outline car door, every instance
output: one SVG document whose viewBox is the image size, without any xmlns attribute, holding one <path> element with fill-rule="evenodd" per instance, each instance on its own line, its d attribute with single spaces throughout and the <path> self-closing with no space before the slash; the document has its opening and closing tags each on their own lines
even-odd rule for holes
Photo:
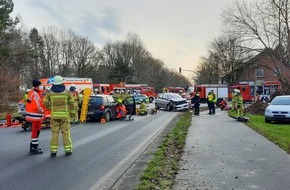
<svg viewBox="0 0 290 190">
<path fill-rule="evenodd" d="M 116 108 L 117 103 L 113 96 L 108 96 L 107 99 L 108 109 L 110 109 L 111 114 L 111 118 L 115 118 L 117 117 Z"/>
<path fill-rule="evenodd" d="M 167 102 L 168 96 L 166 93 L 163 93 L 161 97 L 161 106 L 162 108 L 166 108 L 167 103 L 168 101 Z"/>
<path fill-rule="evenodd" d="M 126 108 L 127 112 L 127 114 L 134 115 L 136 114 L 136 104 L 134 96 L 130 96 L 123 100 L 123 102 Z"/>
</svg>

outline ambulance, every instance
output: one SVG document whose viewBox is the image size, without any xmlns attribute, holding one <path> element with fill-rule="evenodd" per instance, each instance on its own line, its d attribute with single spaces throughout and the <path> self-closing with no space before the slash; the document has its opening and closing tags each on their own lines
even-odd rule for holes
<svg viewBox="0 0 290 190">
<path fill-rule="evenodd" d="M 68 77 L 63 77 L 64 83 L 64 84 L 69 91 L 69 89 L 71 86 L 75 86 L 77 91 L 80 92 L 86 88 L 91 88 L 89 89 L 93 90 L 93 83 L 92 78 L 86 78 Z M 42 84 L 45 88 L 49 89 L 53 83 L 53 78 L 43 78 L 45 79 L 40 79 L 40 80 Z"/>
</svg>

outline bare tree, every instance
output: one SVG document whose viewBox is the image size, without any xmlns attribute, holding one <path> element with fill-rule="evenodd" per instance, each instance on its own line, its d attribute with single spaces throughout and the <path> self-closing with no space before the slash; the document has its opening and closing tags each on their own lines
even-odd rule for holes
<svg viewBox="0 0 290 190">
<path fill-rule="evenodd" d="M 285 58 L 289 64 L 290 58 L 290 39 L 289 16 L 290 18 L 289 9 L 289 0 L 266 0 L 262 1 L 257 1 L 253 3 L 246 3 L 243 1 L 237 1 L 223 13 L 224 22 L 227 26 L 227 32 L 233 34 L 242 38 L 244 47 L 251 49 L 252 51 L 261 52 L 265 49 L 272 49 L 277 51 L 269 51 L 273 62 L 276 66 L 272 67 L 268 67 L 264 65 L 260 65 L 276 74 L 282 84 L 282 88 L 290 88 L 289 84 L 286 82 L 287 80 L 279 68 L 279 65 Z M 276 56 L 279 58 L 277 62 Z M 287 51 L 280 51 L 284 49 Z M 257 64 L 256 62 L 251 64 Z"/>
<path fill-rule="evenodd" d="M 217 38 L 212 42 L 211 43 L 209 51 L 208 49 L 209 55 L 211 55 L 215 60 L 215 64 L 217 64 L 218 73 L 220 82 L 223 83 L 233 84 L 238 79 L 240 74 L 243 70 L 246 65 L 244 63 L 248 61 L 250 57 L 250 52 L 242 46 L 242 43 L 240 39 L 234 36 L 226 35 L 228 36 L 221 36 Z"/>
</svg>

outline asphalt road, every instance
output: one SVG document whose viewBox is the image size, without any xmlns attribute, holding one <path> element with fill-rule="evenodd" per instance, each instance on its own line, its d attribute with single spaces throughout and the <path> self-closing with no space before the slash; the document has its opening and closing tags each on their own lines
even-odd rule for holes
<svg viewBox="0 0 290 190">
<path fill-rule="evenodd" d="M 89 189 L 107 189 L 112 186 L 115 182 L 150 144 L 167 125 L 170 121 L 174 119 L 178 113 L 161 111 L 157 115 L 137 116 L 134 117 L 134 121 L 120 121 L 116 120 L 105 123 L 89 122 L 72 126 L 71 133 L 73 144 L 73 155 L 69 157 L 65 157 L 60 134 L 59 150 L 56 158 L 50 158 L 49 146 L 51 135 L 50 129 L 42 129 L 40 136 L 40 145 L 44 152 L 42 155 L 29 155 L 30 131 L 25 131 L 20 128 L 0 128 L 0 137 L 1 141 L 0 148 L 0 190 L 35 190 L 68 189 L 72 190 Z"/>
</svg>

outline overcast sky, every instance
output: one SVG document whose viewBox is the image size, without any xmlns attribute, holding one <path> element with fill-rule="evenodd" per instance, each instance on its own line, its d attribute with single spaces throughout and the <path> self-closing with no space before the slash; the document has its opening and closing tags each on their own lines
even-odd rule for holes
<svg viewBox="0 0 290 190">
<path fill-rule="evenodd" d="M 13 0 L 14 4 L 14 10 L 12 16 L 20 15 L 23 22 L 28 31 L 34 27 L 40 31 L 47 26 L 54 26 L 61 29 L 70 28 L 76 33 L 82 36 L 87 37 L 97 45 L 101 46 L 108 41 L 123 40 L 128 32 L 138 33 L 144 44 L 147 51 L 152 52 L 153 57 L 162 60 L 168 68 L 177 71 L 180 66 L 185 70 L 191 70 L 195 69 L 199 61 L 200 57 L 206 55 L 206 45 L 215 37 L 219 35 L 222 25 L 221 13 L 232 0 L 102 0 Z M 189 76 L 191 72 L 183 72 L 184 75 Z"/>
</svg>

